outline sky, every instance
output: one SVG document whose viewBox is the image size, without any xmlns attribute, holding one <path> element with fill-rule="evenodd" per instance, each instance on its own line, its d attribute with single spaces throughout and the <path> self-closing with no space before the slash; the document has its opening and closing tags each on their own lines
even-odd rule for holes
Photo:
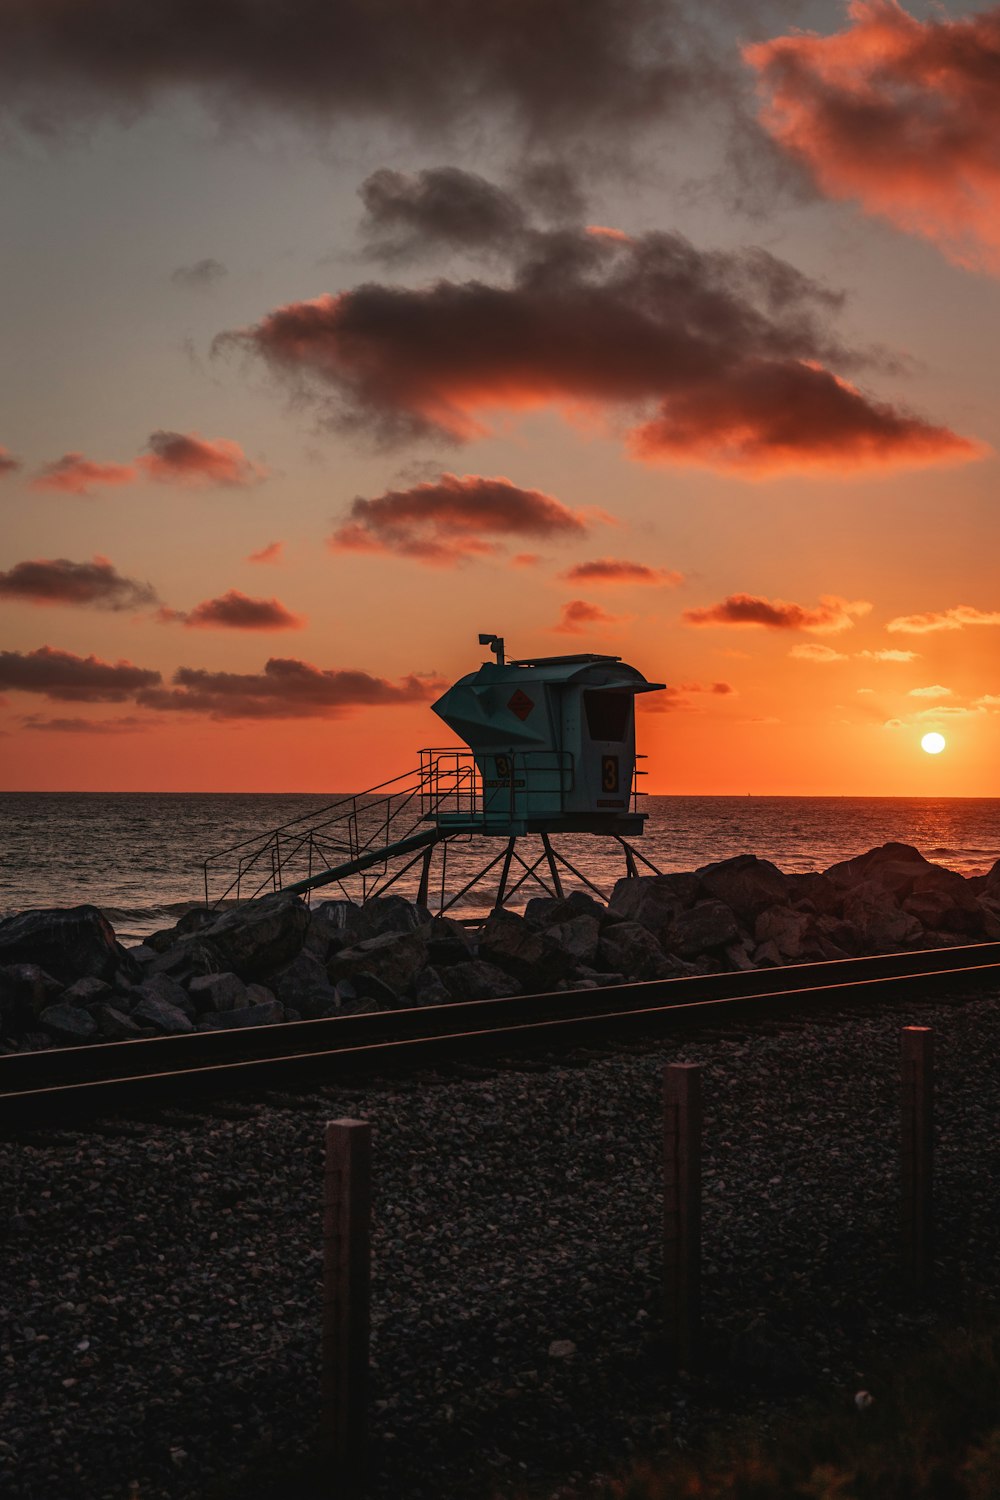
<svg viewBox="0 0 1000 1500">
<path fill-rule="evenodd" d="M 1000 754 L 1000 590 L 995 346 L 1000 306 L 1000 6 L 652 0 L 339 0 L 210 0 L 0 0 L 0 508 L 0 782 L 7 790 L 360 791 L 413 767 L 420 747 L 451 742 L 429 704 L 484 658 L 480 632 L 503 635 L 509 656 L 613 653 L 668 687 L 641 700 L 638 731 L 652 793 L 996 796 Z M 945 736 L 942 754 L 920 748 L 929 731 Z"/>
</svg>

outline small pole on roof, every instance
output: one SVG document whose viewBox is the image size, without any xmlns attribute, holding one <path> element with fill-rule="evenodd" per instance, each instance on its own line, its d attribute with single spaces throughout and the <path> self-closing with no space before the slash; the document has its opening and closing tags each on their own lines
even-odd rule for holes
<svg viewBox="0 0 1000 1500">
<path fill-rule="evenodd" d="M 479 644 L 489 646 L 496 657 L 497 665 L 505 665 L 504 638 L 496 634 L 480 633 L 478 639 Z"/>
</svg>

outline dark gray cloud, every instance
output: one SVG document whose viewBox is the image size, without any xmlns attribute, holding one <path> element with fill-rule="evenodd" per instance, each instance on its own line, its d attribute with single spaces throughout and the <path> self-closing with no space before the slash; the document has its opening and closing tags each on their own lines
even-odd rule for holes
<svg viewBox="0 0 1000 1500">
<path fill-rule="evenodd" d="M 391 553 L 434 565 L 449 566 L 499 550 L 492 537 L 577 538 L 587 534 L 586 519 L 549 494 L 516 486 L 507 479 L 445 473 L 434 482 L 423 482 L 404 490 L 392 490 L 372 499 L 356 497 L 347 516 L 329 540 L 332 550 Z"/>
<path fill-rule="evenodd" d="M 79 702 L 123 702 L 142 690 L 152 689 L 162 681 L 160 672 L 141 668 L 127 661 L 105 662 L 92 655 L 85 658 L 46 645 L 31 652 L 0 651 L 0 689 L 41 694 L 52 700 Z"/>
<path fill-rule="evenodd" d="M 20 728 L 29 730 L 59 733 L 79 733 L 99 735 L 112 735 L 145 731 L 154 727 L 156 721 L 147 716 L 123 716 L 111 719 L 90 719 L 82 717 L 61 717 L 45 719 L 39 716 L 26 716 L 21 719 Z"/>
<path fill-rule="evenodd" d="M 0 598 L 21 600 L 38 604 L 65 604 L 120 611 L 140 608 L 157 602 L 156 592 L 149 583 L 143 583 L 120 574 L 108 559 L 97 555 L 91 562 L 74 562 L 65 558 L 26 560 L 0 575 Z"/>
<path fill-rule="evenodd" d="M 314 397 L 334 426 L 366 430 L 383 444 L 442 438 L 458 443 L 487 434 L 489 413 L 547 407 L 593 410 L 598 416 L 635 422 L 628 436 L 633 455 L 646 461 L 689 462 L 750 474 L 820 469 L 827 472 L 963 461 L 981 454 L 981 446 L 889 403 L 878 401 L 830 370 L 882 369 L 883 355 L 848 344 L 834 328 L 843 297 L 765 250 L 701 251 L 679 235 L 661 232 L 630 236 L 615 228 L 590 225 L 511 235 L 508 279 L 440 281 L 416 289 L 369 282 L 349 291 L 276 308 L 253 327 L 219 335 L 214 350 L 238 349 L 259 356 L 298 397 Z"/>
<path fill-rule="evenodd" d="M 207 257 L 189 265 L 177 267 L 171 274 L 170 279 L 175 285 L 188 290 L 207 290 L 227 275 L 227 268 L 215 258 Z"/>
<path fill-rule="evenodd" d="M 453 167 L 439 167 L 409 175 L 383 168 L 370 175 L 358 190 L 366 209 L 362 227 L 368 253 L 388 262 L 410 260 L 436 249 L 486 251 L 507 255 L 524 236 L 527 226 L 524 210 L 514 196 L 479 175 Z"/>
<path fill-rule="evenodd" d="M 231 120 L 236 112 L 262 104 L 311 121 L 386 118 L 417 132 L 480 123 L 484 111 L 498 111 L 530 141 L 586 133 L 600 143 L 701 100 L 718 78 L 720 48 L 708 45 L 701 12 L 676 0 L 486 0 L 431 0 L 421 5 L 409 0 L 286 0 L 281 6 L 246 0 L 201 4 L 180 0 L 0 0 L 0 89 L 6 111 L 29 128 L 48 132 L 71 120 L 113 114 L 130 117 L 179 89 L 192 91 Z M 725 3 L 710 6 L 710 15 L 725 15 Z"/>
<path fill-rule="evenodd" d="M 301 629 L 307 623 L 304 617 L 294 614 L 276 598 L 265 599 L 249 597 L 234 588 L 221 596 L 200 602 L 189 612 L 164 608 L 158 613 L 162 623 L 179 622 L 190 628 L 262 631 Z"/>
<path fill-rule="evenodd" d="M 298 659 L 270 658 L 261 673 L 218 672 L 182 667 L 174 675 L 172 688 L 146 688 L 137 694 L 137 702 L 154 709 L 199 713 L 218 719 L 285 719 L 341 716 L 356 708 L 426 702 L 448 686 L 443 679 L 411 675 L 395 683 L 358 670 L 322 669 Z"/>
</svg>

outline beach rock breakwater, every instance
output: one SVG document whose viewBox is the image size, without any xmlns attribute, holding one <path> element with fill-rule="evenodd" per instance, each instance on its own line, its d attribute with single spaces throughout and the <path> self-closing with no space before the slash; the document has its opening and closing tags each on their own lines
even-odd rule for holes
<svg viewBox="0 0 1000 1500">
<path fill-rule="evenodd" d="M 379 897 L 361 906 L 337 899 L 308 907 L 296 896 L 276 893 L 222 913 L 197 907 L 135 948 L 123 948 L 98 907 L 33 910 L 0 921 L 0 1049 L 8 1052 L 99 1041 L 136 1039 L 548 991 L 750 969 L 1000 939 L 1000 859 L 986 875 L 967 877 L 930 862 L 909 845 L 890 843 L 818 873 L 786 874 L 766 860 L 745 854 L 689 872 L 621 879 L 606 905 L 584 893 L 531 899 L 522 914 L 497 909 L 476 931 L 398 896 Z"/>
</svg>

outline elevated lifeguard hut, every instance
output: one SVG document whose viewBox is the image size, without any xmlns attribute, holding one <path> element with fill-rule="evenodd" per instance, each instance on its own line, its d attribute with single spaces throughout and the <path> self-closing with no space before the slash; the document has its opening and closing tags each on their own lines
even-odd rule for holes
<svg viewBox="0 0 1000 1500">
<path fill-rule="evenodd" d="M 589 654 L 505 660 L 503 638 L 481 634 L 480 645 L 489 645 L 496 659 L 462 678 L 431 708 L 469 747 L 483 789 L 477 817 L 482 831 L 501 836 L 547 833 L 641 834 L 646 814 L 635 809 L 633 793 L 636 771 L 635 696 L 663 689 L 617 657 Z"/>
<path fill-rule="evenodd" d="M 622 848 L 627 874 L 637 874 L 636 861 L 656 870 L 628 841 L 642 833 L 647 814 L 638 808 L 635 697 L 664 688 L 615 656 L 584 654 L 507 660 L 501 636 L 479 635 L 494 657 L 453 685 L 431 708 L 465 746 L 422 749 L 417 770 L 332 804 L 205 860 L 205 903 L 252 898 L 276 889 L 303 893 L 335 884 L 348 899 L 363 901 L 384 893 L 418 866 L 416 898 L 425 906 L 431 901 L 433 857 L 439 855 L 440 879 L 432 882 L 438 911 L 458 905 L 501 864 L 492 906 L 505 905 L 528 880 L 557 896 L 564 895 L 561 869 L 601 897 L 606 894 L 551 841 L 557 835 L 592 835 L 615 840 Z M 540 841 L 541 850 L 530 864 L 518 844 L 527 839 Z M 458 889 L 446 888 L 450 849 L 453 875 L 458 865 Z"/>
</svg>

